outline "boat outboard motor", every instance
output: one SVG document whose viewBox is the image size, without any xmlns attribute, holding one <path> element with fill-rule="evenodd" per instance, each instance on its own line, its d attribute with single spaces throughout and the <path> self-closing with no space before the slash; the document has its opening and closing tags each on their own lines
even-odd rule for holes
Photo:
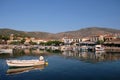
<svg viewBox="0 0 120 80">
<path fill-rule="evenodd" d="M 42 56 L 40 56 L 39 60 L 42 61 L 44 60 L 44 57 Z"/>
</svg>

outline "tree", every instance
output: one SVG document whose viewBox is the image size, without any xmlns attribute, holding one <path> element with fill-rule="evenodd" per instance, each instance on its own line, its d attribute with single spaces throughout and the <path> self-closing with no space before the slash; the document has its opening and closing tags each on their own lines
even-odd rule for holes
<svg viewBox="0 0 120 80">
<path fill-rule="evenodd" d="M 0 35 L 0 39 L 2 39 L 2 35 Z"/>
<path fill-rule="evenodd" d="M 2 40 L 5 40 L 6 41 L 10 39 L 8 36 L 2 36 Z"/>
<path fill-rule="evenodd" d="M 32 41 L 32 40 L 28 43 L 32 45 L 37 45 L 37 43 Z"/>
<path fill-rule="evenodd" d="M 58 46 L 64 42 L 56 41 L 49 41 L 45 43 L 47 44 L 46 45 L 50 46 L 51 45 Z"/>
<path fill-rule="evenodd" d="M 103 40 L 99 40 L 95 43 L 98 44 L 103 44 L 105 42 Z"/>
<path fill-rule="evenodd" d="M 21 41 L 22 45 L 23 43 L 24 45 L 25 39 L 24 37 Z"/>
<path fill-rule="evenodd" d="M 40 42 L 40 45 L 43 45 L 41 46 L 45 45 L 45 42 Z"/>
<path fill-rule="evenodd" d="M 22 42 L 18 41 L 14 41 L 9 44 L 11 44 L 18 45 Z"/>
</svg>

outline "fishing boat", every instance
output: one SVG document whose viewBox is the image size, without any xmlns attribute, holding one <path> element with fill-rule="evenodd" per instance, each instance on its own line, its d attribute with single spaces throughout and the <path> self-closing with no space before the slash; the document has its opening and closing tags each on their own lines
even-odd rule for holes
<svg viewBox="0 0 120 80">
<path fill-rule="evenodd" d="M 7 65 L 10 67 L 23 67 L 36 66 L 45 64 L 49 64 L 44 60 L 44 57 L 42 56 L 40 56 L 39 60 L 6 60 Z"/>
</svg>

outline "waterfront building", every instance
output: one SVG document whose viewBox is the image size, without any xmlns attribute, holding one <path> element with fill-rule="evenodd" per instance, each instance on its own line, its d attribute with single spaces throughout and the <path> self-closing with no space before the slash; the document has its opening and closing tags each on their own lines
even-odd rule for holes
<svg viewBox="0 0 120 80">
<path fill-rule="evenodd" d="M 90 40 L 91 42 L 104 41 L 104 35 L 92 35 L 94 36 L 90 36 Z"/>
<path fill-rule="evenodd" d="M 90 38 L 88 37 L 84 37 L 86 38 L 82 38 L 82 42 L 90 41 Z"/>
<path fill-rule="evenodd" d="M 78 43 L 82 41 L 82 39 L 80 38 L 71 38 L 65 37 L 61 40 L 66 44 L 77 43 Z"/>
<path fill-rule="evenodd" d="M 11 34 L 10 36 L 10 40 L 13 40 L 14 38 L 14 34 Z"/>
<path fill-rule="evenodd" d="M 104 40 L 107 41 L 111 41 L 116 39 L 117 38 L 113 35 L 108 35 L 104 37 Z"/>
</svg>

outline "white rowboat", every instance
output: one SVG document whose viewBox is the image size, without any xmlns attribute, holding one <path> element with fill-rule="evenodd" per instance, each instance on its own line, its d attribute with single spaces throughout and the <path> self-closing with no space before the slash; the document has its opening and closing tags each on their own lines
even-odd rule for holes
<svg viewBox="0 0 120 80">
<path fill-rule="evenodd" d="M 49 63 L 45 62 L 44 58 L 41 56 L 40 55 L 40 60 L 6 60 L 8 66 L 11 67 L 22 67 L 35 66 L 46 64 L 47 64 Z"/>
</svg>

